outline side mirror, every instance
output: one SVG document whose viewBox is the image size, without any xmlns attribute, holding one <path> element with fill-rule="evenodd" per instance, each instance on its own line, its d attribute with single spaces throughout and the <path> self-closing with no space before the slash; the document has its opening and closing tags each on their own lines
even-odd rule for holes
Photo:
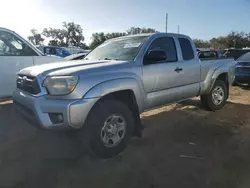
<svg viewBox="0 0 250 188">
<path fill-rule="evenodd" d="M 152 61 L 159 61 L 166 60 L 167 58 L 167 56 L 164 50 L 152 50 L 148 51 L 148 52 L 146 56 L 146 59 Z"/>
</svg>

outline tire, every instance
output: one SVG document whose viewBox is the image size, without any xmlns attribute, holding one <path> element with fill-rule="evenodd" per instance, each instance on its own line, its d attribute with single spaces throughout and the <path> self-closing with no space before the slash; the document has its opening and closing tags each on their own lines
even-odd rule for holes
<svg viewBox="0 0 250 188">
<path fill-rule="evenodd" d="M 225 105 L 227 100 L 229 91 L 228 90 L 225 82 L 221 80 L 216 80 L 212 89 L 209 94 L 205 95 L 203 95 L 199 98 L 201 98 L 201 103 L 203 107 L 207 110 L 214 111 L 222 109 Z M 219 99 L 221 99 L 222 100 L 216 99 L 218 100 L 214 99 L 213 101 L 213 92 L 215 92 L 215 90 L 219 91 L 220 94 L 223 93 L 223 97 Z M 219 95 L 220 97 L 222 96 L 220 95 Z M 216 95 L 218 96 L 217 93 Z M 220 92 L 221 91 L 223 92 Z"/>
<path fill-rule="evenodd" d="M 109 158 L 115 156 L 124 150 L 132 134 L 134 127 L 134 121 L 132 113 L 127 106 L 123 103 L 119 101 L 115 100 L 104 100 L 97 103 L 93 108 L 90 113 L 86 123 L 87 129 L 84 130 L 87 131 L 88 141 L 90 147 L 89 149 L 97 156 L 103 158 Z M 119 130 L 117 127 L 121 128 L 125 125 L 124 131 Z M 118 138 L 121 140 L 116 143 L 114 142 Z M 113 129 L 109 128 L 113 125 Z M 109 136 L 113 134 L 117 136 Z M 106 127 L 104 125 L 106 121 Z M 117 123 L 110 123 L 115 122 Z"/>
<path fill-rule="evenodd" d="M 238 83 L 234 81 L 232 84 L 232 86 L 239 86 L 239 84 Z"/>
<path fill-rule="evenodd" d="M 205 96 L 200 96 L 201 104 L 202 108 L 206 110 L 209 110 L 209 108 L 207 104 Z"/>
</svg>

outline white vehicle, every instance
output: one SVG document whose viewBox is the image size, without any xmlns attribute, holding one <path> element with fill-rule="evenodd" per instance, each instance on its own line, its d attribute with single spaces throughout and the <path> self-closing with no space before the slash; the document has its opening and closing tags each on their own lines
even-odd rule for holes
<svg viewBox="0 0 250 188">
<path fill-rule="evenodd" d="M 13 92 L 16 86 L 16 73 L 22 69 L 30 66 L 43 64 L 58 61 L 62 61 L 65 59 L 58 57 L 50 56 L 46 56 L 34 46 L 20 36 L 15 32 L 5 28 L 0 28 L 0 98 L 12 96 L 12 92 Z"/>
</svg>

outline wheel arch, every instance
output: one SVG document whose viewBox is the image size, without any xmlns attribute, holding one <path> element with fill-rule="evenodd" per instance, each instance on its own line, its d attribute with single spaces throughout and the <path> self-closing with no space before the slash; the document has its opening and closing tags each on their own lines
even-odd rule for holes
<svg viewBox="0 0 250 188">
<path fill-rule="evenodd" d="M 119 79 L 109 80 L 98 84 L 91 88 L 83 97 L 84 98 L 101 98 L 98 100 L 102 100 L 105 98 L 112 96 L 116 96 L 116 99 L 118 95 L 121 94 L 121 96 L 129 96 L 133 98 L 135 103 L 138 107 L 139 112 L 142 112 L 144 108 L 145 102 L 145 94 L 143 91 L 142 85 L 138 83 L 136 79 L 132 78 L 122 78 L 124 79 Z"/>
<path fill-rule="evenodd" d="M 141 128 L 140 112 L 138 104 L 136 98 L 135 94 L 132 89 L 127 89 L 125 90 L 115 91 L 107 94 L 103 96 L 94 104 L 89 112 L 88 116 L 90 115 L 93 108 L 99 103 L 106 100 L 115 100 L 119 101 L 123 103 L 129 108 L 132 113 L 133 118 L 134 120 L 134 124 L 133 135 L 141 136 L 142 126 Z"/>
<path fill-rule="evenodd" d="M 227 87 L 227 90 L 229 90 L 228 74 L 228 72 L 215 72 L 213 76 L 212 77 L 212 83 L 210 87 L 209 92 L 211 92 L 212 88 L 213 88 L 216 81 L 217 80 L 219 80 L 224 81 Z"/>
</svg>

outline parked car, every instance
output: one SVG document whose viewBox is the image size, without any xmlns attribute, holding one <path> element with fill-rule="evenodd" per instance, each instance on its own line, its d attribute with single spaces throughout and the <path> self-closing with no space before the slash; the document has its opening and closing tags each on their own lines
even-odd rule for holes
<svg viewBox="0 0 250 188">
<path fill-rule="evenodd" d="M 250 49 L 237 49 L 231 48 L 233 49 L 226 49 L 224 55 L 226 57 L 234 58 L 235 60 L 239 58 L 241 56 L 248 52 L 250 52 Z"/>
<path fill-rule="evenodd" d="M 200 59 L 209 58 L 219 58 L 223 57 L 223 53 L 222 55 L 221 51 L 214 50 L 211 50 L 207 51 L 200 51 L 199 50 L 198 55 Z"/>
<path fill-rule="evenodd" d="M 80 60 L 84 58 L 87 54 L 88 53 L 76 53 L 78 54 L 73 54 L 64 58 L 67 60 Z"/>
<path fill-rule="evenodd" d="M 236 60 L 237 62 L 235 72 L 235 80 L 234 85 L 246 84 L 250 85 L 250 52 L 248 52 L 240 57 Z"/>
<path fill-rule="evenodd" d="M 65 49 L 61 47 L 51 46 L 41 46 L 37 47 L 41 52 L 47 55 L 52 55 L 62 57 L 66 57 L 71 55 L 71 53 Z"/>
<path fill-rule="evenodd" d="M 11 96 L 15 88 L 16 84 L 16 76 L 17 72 L 26 67 L 48 63 L 58 61 L 63 61 L 63 59 L 58 57 L 46 56 L 40 52 L 37 48 L 28 42 L 16 33 L 15 32 L 5 28 L 0 28 L 0 89 L 0 98 L 5 97 Z"/>
<path fill-rule="evenodd" d="M 123 151 L 129 139 L 133 135 L 141 136 L 142 126 L 140 122 L 140 113 L 153 108 L 197 96 L 201 96 L 201 100 L 204 107 L 210 110 L 220 110 L 225 104 L 229 94 L 229 85 L 233 83 L 234 75 L 235 61 L 231 59 L 200 60 L 197 55 L 195 45 L 188 36 L 178 34 L 162 33 L 155 33 L 121 37 L 106 41 L 92 51 L 81 61 L 71 61 L 67 63 L 57 63 L 32 67 L 21 70 L 18 74 L 17 85 L 13 98 L 17 108 L 22 116 L 40 128 L 47 129 L 82 130 L 80 137 L 85 144 L 89 145 L 92 151 L 100 157 L 111 157 Z M 25 77 L 29 78 L 28 82 L 23 81 Z"/>
</svg>

